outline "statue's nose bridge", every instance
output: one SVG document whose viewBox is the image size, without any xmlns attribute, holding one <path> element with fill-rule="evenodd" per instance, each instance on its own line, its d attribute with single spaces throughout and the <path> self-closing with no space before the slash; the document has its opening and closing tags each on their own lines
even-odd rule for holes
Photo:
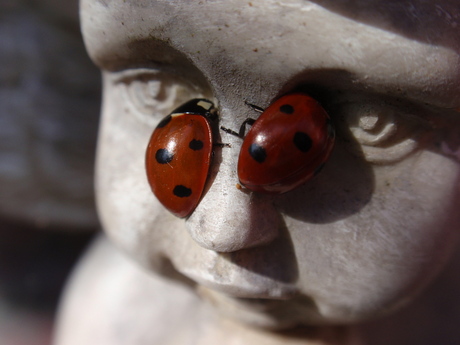
<svg viewBox="0 0 460 345">
<path fill-rule="evenodd" d="M 278 234 L 280 220 L 279 215 L 272 203 L 272 198 L 267 195 L 256 194 L 245 189 L 238 188 L 238 179 L 236 170 L 239 146 L 236 141 L 234 146 L 222 148 L 221 161 L 207 191 L 198 206 L 186 222 L 190 234 L 195 241 L 205 248 L 220 252 L 229 252 L 251 247 L 258 246 L 271 242 Z"/>
</svg>

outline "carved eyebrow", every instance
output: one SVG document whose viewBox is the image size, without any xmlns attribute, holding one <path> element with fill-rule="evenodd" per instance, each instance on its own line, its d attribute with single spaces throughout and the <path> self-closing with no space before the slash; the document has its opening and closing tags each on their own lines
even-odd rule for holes
<svg viewBox="0 0 460 345">
<path fill-rule="evenodd" d="M 87 47 L 88 52 L 95 63 L 102 69 L 110 71 L 117 71 L 128 68 L 145 67 L 157 67 L 171 65 L 190 64 L 190 62 L 183 53 L 165 43 L 165 42 L 151 38 L 147 39 L 143 39 L 130 41 L 127 42 L 123 40 L 114 44 L 106 45 L 102 42 L 101 44 Z"/>
<path fill-rule="evenodd" d="M 460 82 L 460 55 L 443 47 L 437 47 L 425 44 L 419 56 L 427 53 L 431 54 L 425 65 L 426 71 L 422 71 L 423 62 L 419 62 L 420 66 L 410 70 L 406 68 L 402 72 L 394 70 L 394 75 L 403 74 L 408 76 L 403 86 L 404 79 L 393 82 L 390 69 L 378 76 L 379 70 L 372 67 L 373 60 L 357 61 L 355 67 L 352 62 L 339 66 L 336 61 L 332 61 L 331 68 L 342 67 L 346 70 L 361 69 L 361 79 L 370 89 L 375 88 L 383 93 L 388 89 L 390 93 L 396 90 L 396 83 L 400 84 L 407 94 L 409 99 L 422 103 L 424 102 L 442 109 L 452 110 L 460 107 Z M 171 42 L 167 41 L 167 34 L 161 33 L 163 40 L 148 35 L 148 31 L 144 28 L 137 37 L 130 36 L 129 30 L 118 25 L 115 29 L 105 34 L 111 37 L 101 37 L 101 28 L 87 21 L 88 32 L 84 34 L 89 37 L 87 46 L 92 58 L 102 69 L 112 71 L 119 71 L 124 69 L 145 67 L 150 68 L 170 68 L 187 73 L 190 66 L 196 71 L 198 71 L 186 54 L 179 50 L 183 47 L 173 48 Z M 393 46 L 384 47 L 389 57 L 396 56 L 403 63 L 405 59 L 411 59 L 408 55 L 412 50 L 401 44 L 398 54 L 393 54 L 391 49 Z M 328 63 L 321 59 L 313 62 L 312 68 L 328 68 Z M 366 67 L 369 71 L 369 81 L 365 80 Z M 391 62 L 398 67 L 398 60 Z M 417 50 L 412 55 L 417 56 Z M 244 42 L 240 45 L 244 49 Z M 415 84 L 421 80 L 420 85 Z M 92 33 L 95 38 L 91 37 Z"/>
</svg>

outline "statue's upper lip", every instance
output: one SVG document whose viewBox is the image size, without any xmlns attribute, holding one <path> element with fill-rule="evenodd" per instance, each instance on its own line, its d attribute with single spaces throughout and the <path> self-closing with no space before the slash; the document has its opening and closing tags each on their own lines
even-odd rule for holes
<svg viewBox="0 0 460 345">
<path fill-rule="evenodd" d="M 299 294 L 298 288 L 292 284 L 288 284 L 270 279 L 270 278 L 258 276 L 254 279 L 250 279 L 251 273 L 238 276 L 236 280 L 228 277 L 224 278 L 218 274 L 194 269 L 180 268 L 179 271 L 186 276 L 201 285 L 205 287 L 231 297 L 254 300 L 255 303 L 257 299 L 280 300 L 290 299 Z"/>
<path fill-rule="evenodd" d="M 298 277 L 296 260 L 291 250 L 284 250 L 283 242 L 279 246 L 271 245 L 246 249 L 228 253 L 221 253 L 202 248 L 189 238 L 189 243 L 179 248 L 169 258 L 177 271 L 202 286 L 233 298 L 248 299 L 283 300 L 287 300 L 301 294 L 297 285 Z M 283 256 L 284 252 L 288 253 Z"/>
</svg>

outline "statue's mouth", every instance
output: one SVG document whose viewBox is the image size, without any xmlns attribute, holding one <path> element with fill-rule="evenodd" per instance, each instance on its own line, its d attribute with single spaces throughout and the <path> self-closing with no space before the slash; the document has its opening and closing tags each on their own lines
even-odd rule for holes
<svg viewBox="0 0 460 345">
<path fill-rule="evenodd" d="M 186 276 L 204 287 L 218 292 L 229 297 L 247 300 L 250 303 L 256 305 L 259 300 L 287 300 L 292 298 L 299 294 L 297 287 L 291 284 L 274 280 L 268 277 L 260 276 L 248 271 L 234 272 L 237 270 L 233 270 L 225 276 L 216 271 L 212 272 L 194 269 L 180 268 L 179 271 Z"/>
</svg>

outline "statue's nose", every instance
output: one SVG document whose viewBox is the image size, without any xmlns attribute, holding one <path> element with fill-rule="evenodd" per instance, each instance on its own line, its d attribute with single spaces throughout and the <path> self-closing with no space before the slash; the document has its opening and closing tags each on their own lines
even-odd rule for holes
<svg viewBox="0 0 460 345">
<path fill-rule="evenodd" d="M 223 152 L 222 163 L 219 167 L 219 171 L 212 182 L 211 186 L 195 210 L 186 222 L 190 234 L 195 241 L 204 248 L 219 252 L 230 252 L 262 245 L 269 243 L 278 236 L 280 224 L 280 216 L 273 205 L 271 196 L 258 194 L 237 188 L 237 179 L 234 165 L 232 164 L 231 153 Z"/>
</svg>

